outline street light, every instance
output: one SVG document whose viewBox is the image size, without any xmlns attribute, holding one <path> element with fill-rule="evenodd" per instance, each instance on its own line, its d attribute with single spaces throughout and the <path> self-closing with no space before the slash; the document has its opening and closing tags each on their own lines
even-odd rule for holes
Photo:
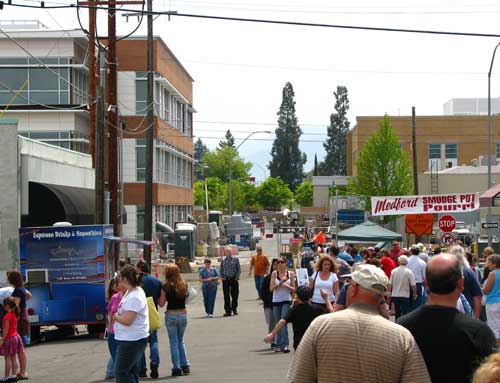
<svg viewBox="0 0 500 383">
<path fill-rule="evenodd" d="M 233 212 L 232 209 L 232 156 L 230 156 L 229 161 L 229 190 L 228 188 L 229 194 L 229 213 L 231 217 Z M 243 140 L 234 150 L 236 151 L 253 135 L 259 133 L 263 133 L 270 134 L 273 132 L 269 131 L 253 131 L 245 138 Z"/>
<path fill-rule="evenodd" d="M 488 175 L 487 179 L 488 181 L 488 190 L 492 187 L 491 160 L 491 154 L 492 138 L 492 127 L 491 104 L 491 75 L 495 57 L 497 49 L 500 45 L 500 41 L 495 47 L 492 56 L 489 70 L 488 75 L 488 153 L 488 163 L 487 161 Z M 488 228 L 488 246 L 491 246 L 492 239 L 491 236 L 491 232 Z M 491 209 L 489 206 L 488 211 L 488 221 L 490 221 Z"/>
<path fill-rule="evenodd" d="M 204 169 L 206 169 L 209 167 L 206 165 L 202 165 L 200 166 L 202 174 L 202 178 L 204 179 L 205 199 L 206 204 L 206 208 L 207 224 L 209 221 L 209 214 L 208 195 L 208 191 L 206 178 L 204 175 Z"/>
</svg>

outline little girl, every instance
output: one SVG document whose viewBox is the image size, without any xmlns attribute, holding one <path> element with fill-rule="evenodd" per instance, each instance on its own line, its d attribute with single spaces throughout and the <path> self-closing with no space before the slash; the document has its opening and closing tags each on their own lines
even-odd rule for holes
<svg viewBox="0 0 500 383">
<path fill-rule="evenodd" d="M 17 326 L 20 310 L 12 296 L 4 299 L 3 306 L 6 313 L 2 320 L 2 338 L 0 342 L 0 355 L 5 356 L 5 379 L 1 382 L 17 382 L 18 379 L 16 375 L 18 367 L 17 359 L 19 354 L 24 352 L 24 347 L 20 336 L 17 331 Z"/>
</svg>

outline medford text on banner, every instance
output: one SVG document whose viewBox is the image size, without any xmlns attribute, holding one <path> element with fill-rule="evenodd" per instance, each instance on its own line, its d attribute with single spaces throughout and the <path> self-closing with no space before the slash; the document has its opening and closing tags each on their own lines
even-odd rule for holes
<svg viewBox="0 0 500 383">
<path fill-rule="evenodd" d="M 465 193 L 463 194 L 427 195 L 409 196 L 384 196 L 371 197 L 372 213 L 373 216 L 398 215 L 430 213 L 459 212 L 467 212 L 479 209 L 479 193 Z"/>
</svg>

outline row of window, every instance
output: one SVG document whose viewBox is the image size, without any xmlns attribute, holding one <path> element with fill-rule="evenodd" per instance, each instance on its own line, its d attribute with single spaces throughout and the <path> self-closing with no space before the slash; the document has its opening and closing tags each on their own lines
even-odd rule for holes
<svg viewBox="0 0 500 383">
<path fill-rule="evenodd" d="M 163 205 L 154 206 L 155 217 L 154 218 L 155 222 L 161 222 L 166 224 L 173 228 L 175 222 L 183 221 L 187 221 L 187 216 L 192 214 L 192 206 Z M 137 239 L 143 239 L 144 235 L 144 206 L 136 206 L 136 231 Z"/>
<path fill-rule="evenodd" d="M 158 82 L 155 82 L 153 98 L 155 107 L 154 110 L 155 115 L 167 122 L 172 126 L 186 135 L 191 135 L 191 119 L 187 104 L 183 102 L 173 93 L 169 89 Z M 147 80 L 146 73 L 142 72 L 136 72 L 136 115 L 146 115 L 148 106 L 147 101 Z"/>
<path fill-rule="evenodd" d="M 444 158 L 449 159 L 457 159 L 458 155 L 457 144 L 429 144 L 428 149 L 428 159 L 442 159 L 442 148 L 444 145 Z"/>
<path fill-rule="evenodd" d="M 86 98 L 88 75 L 85 71 L 76 68 L 53 66 L 48 68 L 36 66 L 32 63 L 30 63 L 35 66 L 27 66 L 21 67 L 0 65 L 0 104 L 5 105 L 11 103 L 18 105 L 33 104 L 47 104 L 52 105 L 63 104 L 83 104 L 87 102 Z M 51 61 L 58 61 L 60 59 L 50 59 Z M 59 65 L 59 62 L 55 62 L 54 65 Z"/>
<path fill-rule="evenodd" d="M 72 131 L 21 131 L 17 133 L 24 137 L 40 141 L 49 144 L 72 150 L 84 153 L 89 153 L 89 143 L 88 136 L 78 132 Z"/>
<path fill-rule="evenodd" d="M 175 153 L 171 147 L 156 139 L 154 143 L 155 149 L 155 155 L 154 162 L 155 166 L 153 176 L 153 182 L 173 185 L 187 188 L 191 188 L 192 184 L 192 163 L 180 153 Z M 145 139 L 136 139 L 136 182 L 145 182 L 146 160 L 146 144 Z"/>
</svg>

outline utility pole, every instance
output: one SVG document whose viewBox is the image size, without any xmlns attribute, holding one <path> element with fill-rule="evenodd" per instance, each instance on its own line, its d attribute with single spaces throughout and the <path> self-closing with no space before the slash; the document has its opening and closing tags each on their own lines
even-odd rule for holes
<svg viewBox="0 0 500 383">
<path fill-rule="evenodd" d="M 414 194 L 417 195 L 419 194 L 418 185 L 418 181 L 417 158 L 416 135 L 416 113 L 415 108 L 416 107 L 412 106 L 412 148 L 413 170 L 413 176 L 414 190 Z"/>
<path fill-rule="evenodd" d="M 92 167 L 95 168 L 96 164 L 96 148 L 95 144 L 96 124 L 96 105 L 97 75 L 95 48 L 96 42 L 96 16 L 95 1 L 91 0 L 89 2 L 89 20 L 88 43 L 88 56 L 89 76 L 88 89 L 89 101 L 88 99 L 89 107 L 89 151 L 92 156 Z"/>
<path fill-rule="evenodd" d="M 98 224 L 105 224 L 104 213 L 104 180 L 105 174 L 104 170 L 105 128 L 104 92 L 105 78 L 102 72 L 105 64 L 105 54 L 103 49 L 99 47 L 98 59 L 99 63 L 98 69 L 95 74 L 96 76 L 96 83 L 99 82 L 99 86 L 97 91 L 96 106 L 96 165 L 95 170 L 96 210 L 96 218 L 95 222 Z"/>
<path fill-rule="evenodd" d="M 116 4 L 115 0 L 108 1 L 108 36 L 106 56 L 107 60 L 107 71 L 106 98 L 108 109 L 108 184 L 111 199 L 110 204 L 110 221 L 113 225 L 114 236 L 120 236 L 119 213 L 118 209 L 119 203 L 118 166 L 118 129 L 120 129 L 118 112 L 117 91 L 117 69 L 116 46 Z"/>
<path fill-rule="evenodd" d="M 146 163 L 145 186 L 145 199 L 144 222 L 144 240 L 148 241 L 152 241 L 153 201 L 153 176 L 154 132 L 153 126 L 154 122 L 154 104 L 153 83 L 154 79 L 153 66 L 153 26 L 152 5 L 152 0 L 147 0 L 147 9 L 148 13 L 147 18 L 147 119 L 146 142 Z M 151 246 L 145 246 L 143 252 L 146 263 L 151 266 Z"/>
</svg>

